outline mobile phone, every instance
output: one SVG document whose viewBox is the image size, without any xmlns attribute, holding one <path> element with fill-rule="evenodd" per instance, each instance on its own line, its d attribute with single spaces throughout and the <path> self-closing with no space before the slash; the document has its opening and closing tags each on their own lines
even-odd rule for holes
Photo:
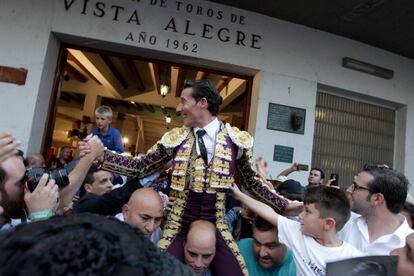
<svg viewBox="0 0 414 276">
<path fill-rule="evenodd" d="M 338 181 L 339 175 L 337 173 L 333 173 L 330 175 L 330 179 L 335 179 L 335 181 L 331 182 L 331 186 L 338 186 Z"/>
<path fill-rule="evenodd" d="M 309 166 L 305 164 L 298 164 L 297 166 L 298 170 L 303 171 L 308 171 L 309 170 Z"/>
</svg>

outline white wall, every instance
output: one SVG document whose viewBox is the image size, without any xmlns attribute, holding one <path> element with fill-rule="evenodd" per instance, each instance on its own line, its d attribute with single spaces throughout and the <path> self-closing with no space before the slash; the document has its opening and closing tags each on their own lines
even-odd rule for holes
<svg viewBox="0 0 414 276">
<path fill-rule="evenodd" d="M 184 5 L 190 3 L 222 12 L 222 20 L 176 10 L 176 1 L 164 0 L 166 8 L 151 6 L 150 2 L 162 2 L 153 0 L 133 1 L 129 0 L 105 1 L 106 15 L 101 18 L 93 16 L 94 6 L 98 1 L 90 0 L 84 15 L 82 12 L 84 1 L 78 0 L 55 1 L 51 0 L 37 1 L 14 1 L 0 0 L 0 38 L 0 65 L 28 68 L 29 72 L 26 84 L 22 86 L 0 83 L 0 129 L 10 131 L 23 141 L 23 149 L 39 148 L 40 134 L 34 130 L 44 124 L 45 116 L 38 116 L 39 106 L 36 99 L 44 101 L 50 91 L 52 79 L 50 72 L 56 69 L 52 59 L 57 53 L 52 32 L 58 33 L 57 38 L 77 43 L 83 46 L 116 50 L 139 55 L 145 54 L 187 63 L 210 66 L 218 66 L 222 69 L 250 73 L 260 71 L 260 80 L 254 84 L 260 89 L 258 98 L 252 100 L 252 109 L 257 111 L 257 120 L 253 131 L 256 137 L 255 155 L 263 155 L 271 161 L 274 144 L 295 147 L 294 159 L 310 165 L 313 139 L 315 95 L 319 83 L 406 105 L 405 156 L 401 156 L 407 174 L 414 183 L 414 171 L 408 169 L 414 161 L 414 95 L 411 90 L 414 85 L 414 62 L 400 56 L 341 37 L 253 13 L 232 8 L 205 1 L 182 1 Z M 269 102 L 307 108 L 305 135 L 290 134 L 266 129 L 267 110 Z M 233 39 L 237 30 L 262 36 L 259 50 L 211 39 L 202 38 L 200 33 L 203 23 L 212 25 L 215 31 L 221 27 L 228 27 Z M 394 79 L 387 80 L 342 68 L 341 61 L 345 55 L 394 70 Z M 124 40 L 130 32 L 137 37 L 141 30 L 158 37 L 154 46 Z M 166 48 L 167 39 L 198 44 L 197 53 Z M 177 33 L 163 30 L 172 16 L 176 19 Z M 231 13 L 246 17 L 243 25 L 230 23 Z M 119 21 L 113 20 L 114 14 L 109 5 L 120 5 L 125 9 L 118 14 Z M 141 25 L 125 23 L 135 9 Z M 273 172 L 283 169 L 289 164 L 271 162 Z M 186 19 L 191 21 L 190 32 L 198 32 L 193 36 L 184 34 Z M 303 173 L 298 179 L 304 182 L 307 177 Z M 65 12 L 65 3 L 72 6 Z"/>
</svg>

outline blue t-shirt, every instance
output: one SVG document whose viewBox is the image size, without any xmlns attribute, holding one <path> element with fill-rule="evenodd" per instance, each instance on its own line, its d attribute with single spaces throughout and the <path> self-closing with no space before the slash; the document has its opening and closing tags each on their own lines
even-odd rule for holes
<svg viewBox="0 0 414 276">
<path fill-rule="evenodd" d="M 92 132 L 92 134 L 98 136 L 104 145 L 106 147 L 110 150 L 111 150 L 115 151 L 119 153 L 123 153 L 124 149 L 122 141 L 122 137 L 120 133 L 117 129 L 110 126 L 109 126 L 107 131 L 103 136 L 100 132 L 99 128 L 95 128 Z"/>
<path fill-rule="evenodd" d="M 259 262 L 255 256 L 253 252 L 253 239 L 249 238 L 239 240 L 238 245 L 241 253 L 244 258 L 249 274 L 249 275 L 262 276 L 296 276 L 296 268 L 294 260 L 291 251 L 287 248 L 285 258 L 283 262 L 280 266 L 270 269 L 265 269 L 261 267 Z"/>
</svg>

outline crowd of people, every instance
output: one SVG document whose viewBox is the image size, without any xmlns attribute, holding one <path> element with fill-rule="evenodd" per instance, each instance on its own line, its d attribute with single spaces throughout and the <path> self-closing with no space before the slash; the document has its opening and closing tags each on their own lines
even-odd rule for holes
<svg viewBox="0 0 414 276">
<path fill-rule="evenodd" d="M 255 169 L 252 161 L 253 139 L 249 134 L 217 119 L 222 98 L 210 80 L 186 82 L 176 111 L 183 117 L 183 127 L 170 130 L 144 155 L 136 157 L 125 154 L 119 131 L 111 126 L 112 112 L 109 107 L 101 106 L 95 112 L 97 128 L 84 140 L 79 142 L 75 158 L 70 158 L 70 149 L 65 147 L 47 170 L 44 158 L 38 153 L 25 156 L 18 150 L 19 141 L 10 134 L 0 132 L 0 275 L 141 275 L 327 275 L 327 266 L 335 262 L 368 256 L 399 256 L 394 272 L 374 272 L 369 275 L 414 275 L 414 232 L 413 227 L 414 207 L 408 194 L 409 182 L 403 174 L 382 164 L 366 164 L 356 175 L 346 190 L 332 185 L 334 179 L 326 180 L 323 169 L 311 167 L 307 183 L 303 185 L 289 177 L 301 169 L 299 163 L 294 163 L 270 181 L 268 163 L 262 157 L 256 158 Z"/>
</svg>

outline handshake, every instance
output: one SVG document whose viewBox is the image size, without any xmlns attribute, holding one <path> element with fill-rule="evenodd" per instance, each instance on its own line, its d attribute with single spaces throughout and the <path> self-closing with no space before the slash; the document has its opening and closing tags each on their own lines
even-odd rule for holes
<svg viewBox="0 0 414 276">
<path fill-rule="evenodd" d="M 99 162 L 102 162 L 103 160 L 105 147 L 104 146 L 100 139 L 96 136 L 92 136 L 92 134 L 89 134 L 84 140 L 79 142 L 78 144 L 79 156 L 82 158 L 86 156 L 88 156 Z"/>
</svg>

